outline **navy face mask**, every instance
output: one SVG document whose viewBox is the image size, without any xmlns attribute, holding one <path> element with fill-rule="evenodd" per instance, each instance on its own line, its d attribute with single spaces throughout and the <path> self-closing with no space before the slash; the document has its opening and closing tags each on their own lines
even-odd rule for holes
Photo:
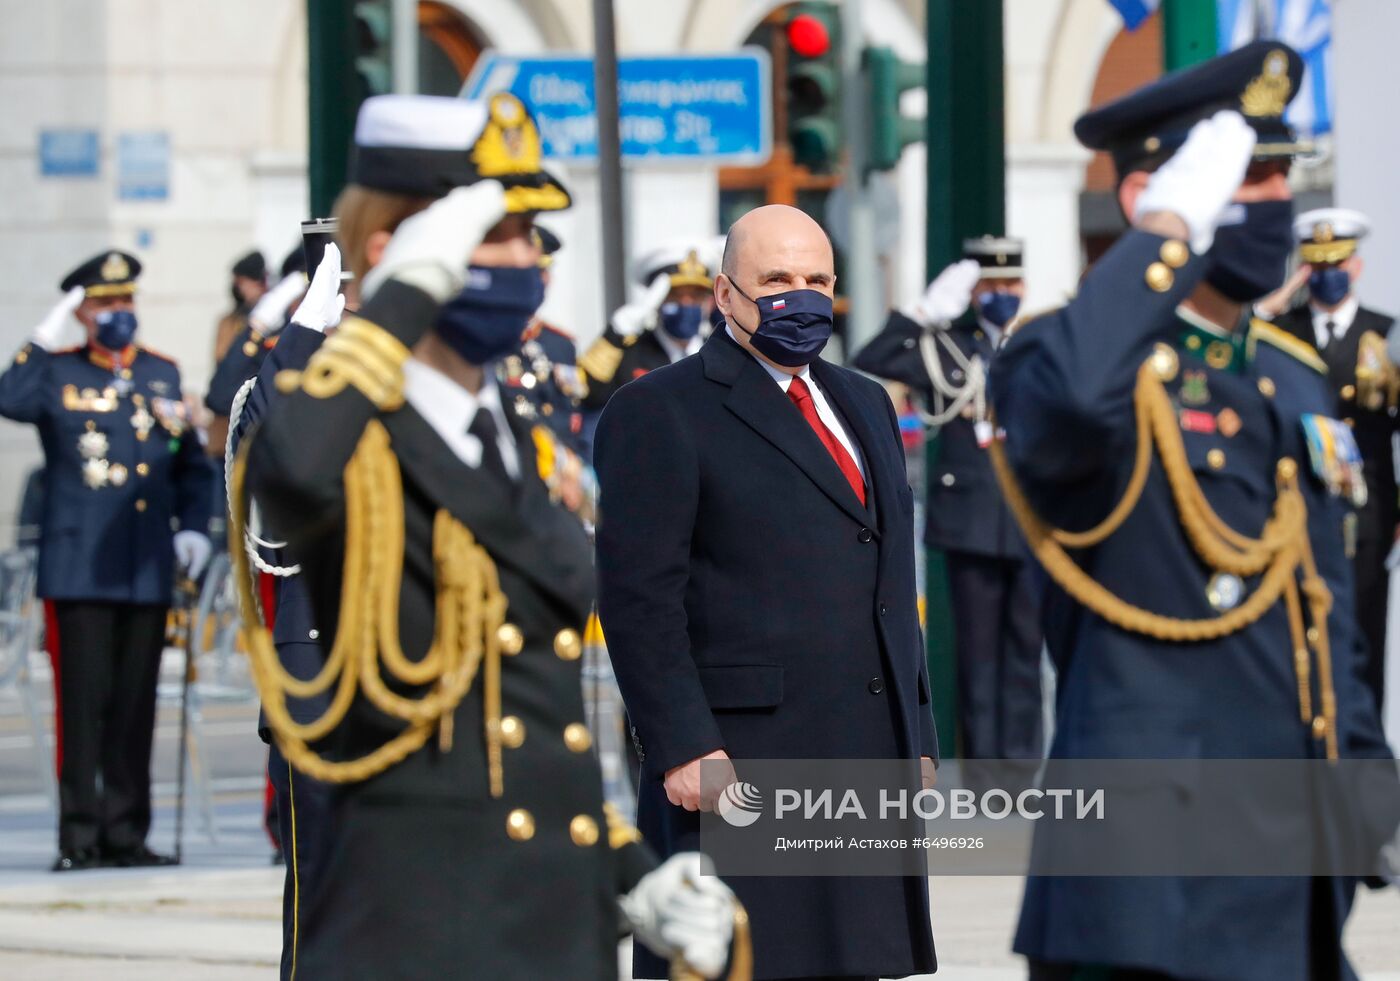
<svg viewBox="0 0 1400 981">
<path fill-rule="evenodd" d="M 483 365 L 508 353 L 519 343 L 522 334 L 544 299 L 544 283 L 538 266 L 522 267 L 468 266 L 466 287 L 439 310 L 434 329 L 451 348 L 472 364 Z"/>
<path fill-rule="evenodd" d="M 668 335 L 678 340 L 686 341 L 696 336 L 704 319 L 700 305 L 669 302 L 660 307 L 661 326 Z"/>
<path fill-rule="evenodd" d="M 1315 268 L 1308 278 L 1309 295 L 1318 303 L 1328 306 L 1339 304 L 1351 290 L 1350 276 L 1347 270 L 1334 266 Z"/>
<path fill-rule="evenodd" d="M 97 344 L 110 351 L 121 351 L 131 344 L 137 331 L 138 323 L 136 315 L 131 310 L 106 310 L 95 315 L 97 329 L 95 339 Z"/>
<path fill-rule="evenodd" d="M 982 317 L 998 328 L 1004 328 L 1017 314 L 1020 304 L 1020 298 L 1014 294 L 998 291 L 985 291 L 977 295 L 978 307 Z"/>
<path fill-rule="evenodd" d="M 831 297 L 812 289 L 793 290 L 756 298 L 749 297 L 731 278 L 730 283 L 736 292 L 758 308 L 759 322 L 756 330 L 750 330 L 730 317 L 733 323 L 750 336 L 753 347 L 775 363 L 787 367 L 801 367 L 815 360 L 827 343 L 833 331 L 833 301 Z"/>
<path fill-rule="evenodd" d="M 1262 298 L 1282 285 L 1285 279 L 1287 259 L 1293 247 L 1292 234 L 1293 207 L 1291 201 L 1263 201 L 1233 205 L 1230 210 L 1242 209 L 1242 220 L 1218 228 L 1208 256 L 1210 265 L 1205 277 L 1207 282 L 1231 301 L 1246 303 Z"/>
</svg>

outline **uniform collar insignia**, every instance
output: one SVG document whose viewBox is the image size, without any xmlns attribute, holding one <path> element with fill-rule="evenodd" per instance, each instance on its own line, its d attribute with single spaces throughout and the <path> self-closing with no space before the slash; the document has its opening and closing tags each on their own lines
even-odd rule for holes
<svg viewBox="0 0 1400 981">
<path fill-rule="evenodd" d="M 136 357 L 137 349 L 134 344 L 115 354 L 90 344 L 87 349 L 88 358 L 91 363 L 105 370 L 113 371 L 130 368 Z"/>
<path fill-rule="evenodd" d="M 1242 373 L 1252 360 L 1254 346 L 1250 341 L 1247 330 L 1242 327 L 1232 332 L 1226 332 L 1185 308 L 1178 308 L 1177 315 L 1181 330 L 1178 336 L 1177 346 L 1192 355 L 1203 360 L 1212 368 L 1237 374 Z"/>
</svg>

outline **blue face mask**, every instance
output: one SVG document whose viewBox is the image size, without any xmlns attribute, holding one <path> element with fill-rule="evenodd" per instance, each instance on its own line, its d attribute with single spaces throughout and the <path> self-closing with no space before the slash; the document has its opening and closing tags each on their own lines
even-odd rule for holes
<svg viewBox="0 0 1400 981">
<path fill-rule="evenodd" d="M 522 267 L 469 266 L 466 287 L 439 310 L 435 329 L 445 342 L 469 363 L 483 365 L 507 354 L 519 343 L 522 334 L 544 299 L 544 283 L 538 266 Z"/>
<path fill-rule="evenodd" d="M 703 313 L 700 305 L 669 302 L 660 307 L 661 325 L 667 334 L 678 340 L 686 341 L 696 336 L 703 321 Z"/>
<path fill-rule="evenodd" d="M 1020 297 L 1006 292 L 988 290 L 978 294 L 976 298 L 981 316 L 998 328 L 1004 328 L 1017 314 L 1020 304 Z"/>
<path fill-rule="evenodd" d="M 1311 297 L 1320 304 L 1331 306 L 1341 303 L 1351 290 L 1350 275 L 1346 270 L 1335 266 L 1315 268 L 1309 277 L 1308 284 Z"/>
<path fill-rule="evenodd" d="M 105 310 L 95 316 L 96 328 L 96 343 L 109 351 L 121 351 L 131 344 L 137 331 L 138 321 L 134 312 L 127 310 Z"/>
<path fill-rule="evenodd" d="M 746 295 L 731 278 L 730 283 L 736 292 L 758 308 L 759 322 L 756 329 L 750 330 L 731 317 L 729 321 L 750 336 L 753 347 L 776 364 L 788 367 L 801 367 L 816 359 L 830 338 L 833 328 L 833 299 L 815 290 L 803 289 L 767 295 L 755 299 Z"/>
</svg>

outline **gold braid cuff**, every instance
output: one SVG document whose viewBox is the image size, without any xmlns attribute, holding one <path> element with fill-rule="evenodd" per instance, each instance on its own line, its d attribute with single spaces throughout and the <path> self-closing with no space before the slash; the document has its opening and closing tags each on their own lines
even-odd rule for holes
<svg viewBox="0 0 1400 981">
<path fill-rule="evenodd" d="M 435 515 L 432 553 L 436 572 L 436 615 L 433 641 L 427 654 L 416 663 L 405 656 L 399 642 L 399 604 L 404 552 L 404 506 L 398 463 L 383 424 L 372 419 L 344 472 L 346 531 L 341 602 L 335 642 L 321 671 L 311 680 L 297 679 L 282 665 L 256 599 L 256 577 L 244 548 L 231 550 L 250 666 L 270 725 L 285 756 L 299 770 L 325 783 L 365 781 L 423 747 L 436 729 L 443 751 L 451 747 L 453 713 L 484 663 L 485 724 L 492 796 L 503 795 L 500 753 L 499 629 L 504 622 L 507 604 L 493 562 L 466 527 L 442 510 Z M 402 731 L 366 756 L 346 761 L 329 761 L 307 745 L 329 734 L 344 718 L 358 694 L 378 709 L 407 723 Z M 245 484 L 249 439 L 239 447 L 232 474 L 230 527 L 235 541 L 241 541 L 248 511 Z M 332 703 L 318 719 L 302 725 L 287 710 L 287 697 L 307 698 L 334 687 Z M 381 663 L 398 683 L 429 688 L 421 697 L 411 698 L 392 692 L 381 674 Z"/>
<path fill-rule="evenodd" d="M 385 330 L 359 317 L 348 317 L 312 357 L 305 371 L 298 376 L 281 373 L 276 380 L 280 390 L 286 391 L 297 384 L 314 398 L 328 398 L 338 394 L 349 384 L 356 388 L 379 409 L 390 412 L 403 404 L 403 364 L 409 356 L 409 349 Z"/>
<path fill-rule="evenodd" d="M 1301 718 L 1317 739 L 1325 739 L 1328 760 L 1337 760 L 1336 712 L 1327 624 L 1332 598 L 1314 563 L 1308 531 L 1306 504 L 1298 485 L 1297 463 L 1287 457 L 1277 463 L 1275 507 L 1259 538 L 1253 540 L 1229 527 L 1211 508 L 1190 466 L 1170 399 L 1150 359 L 1140 369 L 1134 396 L 1138 441 L 1135 463 L 1124 495 L 1105 520 L 1086 532 L 1069 532 L 1049 526 L 1035 513 L 1010 467 L 1000 438 L 988 447 L 996 476 L 1034 555 L 1059 586 L 1074 600 L 1118 628 L 1168 642 L 1195 642 L 1225 637 L 1256 622 L 1283 597 L 1288 614 Z M 1116 531 L 1138 503 L 1151 467 L 1154 442 L 1184 530 L 1196 554 L 1208 568 L 1244 577 L 1262 575 L 1258 588 L 1239 606 L 1214 618 L 1184 619 L 1155 613 L 1122 600 L 1089 575 L 1065 550 L 1096 546 Z M 1315 654 L 1322 715 L 1313 715 L 1310 653 Z M 1305 626 L 1303 608 L 1305 598 L 1312 627 Z"/>
</svg>

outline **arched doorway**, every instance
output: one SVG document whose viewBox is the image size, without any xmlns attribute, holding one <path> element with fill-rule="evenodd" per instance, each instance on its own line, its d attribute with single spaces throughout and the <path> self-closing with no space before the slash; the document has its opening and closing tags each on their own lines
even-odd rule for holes
<svg viewBox="0 0 1400 981">
<path fill-rule="evenodd" d="M 423 94 L 456 96 L 484 47 L 484 43 L 467 19 L 451 5 L 437 0 L 420 0 L 418 7 L 418 91 Z"/>
</svg>

